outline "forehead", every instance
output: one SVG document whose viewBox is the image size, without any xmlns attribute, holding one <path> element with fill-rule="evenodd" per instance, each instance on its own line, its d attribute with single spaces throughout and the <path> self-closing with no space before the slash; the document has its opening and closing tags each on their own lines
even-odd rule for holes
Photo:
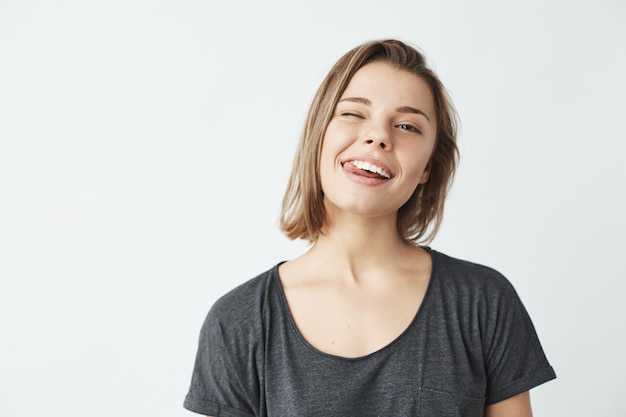
<svg viewBox="0 0 626 417">
<path fill-rule="evenodd" d="M 426 110 L 432 112 L 434 108 L 434 102 L 431 89 L 424 79 L 415 74 L 385 62 L 371 62 L 357 70 L 340 98 L 355 97 L 362 97 L 367 98 L 374 103 L 400 105 L 419 105 Z"/>
</svg>

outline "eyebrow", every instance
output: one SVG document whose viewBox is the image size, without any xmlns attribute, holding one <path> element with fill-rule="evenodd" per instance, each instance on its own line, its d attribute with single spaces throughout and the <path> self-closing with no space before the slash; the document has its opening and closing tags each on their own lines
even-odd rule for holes
<svg viewBox="0 0 626 417">
<path fill-rule="evenodd" d="M 419 109 L 409 106 L 401 106 L 395 109 L 397 112 L 404 113 L 418 114 L 423 115 L 430 123 L 430 119 L 427 114 L 423 111 Z M 339 100 L 340 103 L 345 101 L 358 103 L 366 105 L 371 106 L 371 102 L 369 99 L 362 97 L 350 97 Z"/>
</svg>

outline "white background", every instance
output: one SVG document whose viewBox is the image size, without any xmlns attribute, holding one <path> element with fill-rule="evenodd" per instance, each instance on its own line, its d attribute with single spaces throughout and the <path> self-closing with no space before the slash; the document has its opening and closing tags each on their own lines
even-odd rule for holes
<svg viewBox="0 0 626 417">
<path fill-rule="evenodd" d="M 299 133 L 312 95 L 330 66 L 347 50 L 369 39 L 395 37 L 421 47 L 449 89 L 463 122 L 459 141 L 463 159 L 447 208 L 444 226 L 432 248 L 497 268 L 513 282 L 530 313 L 558 379 L 532 390 L 536 416 L 626 416 L 622 390 L 626 387 L 625 215 L 626 4 L 623 0 L 437 1 L 266 1 L 116 0 L 105 2 L 0 0 L 0 417 L 46 416 L 190 416 L 181 406 L 191 375 L 199 327 L 213 301 L 227 290 L 306 248 L 281 236 L 275 223 Z"/>
</svg>

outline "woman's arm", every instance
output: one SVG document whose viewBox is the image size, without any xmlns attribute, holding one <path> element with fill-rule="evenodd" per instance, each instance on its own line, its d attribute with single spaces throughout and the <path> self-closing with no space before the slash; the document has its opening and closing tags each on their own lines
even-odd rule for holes
<svg viewBox="0 0 626 417">
<path fill-rule="evenodd" d="M 527 391 L 502 401 L 486 407 L 485 412 L 485 417 L 532 417 L 532 413 L 530 399 L 529 391 Z"/>
</svg>

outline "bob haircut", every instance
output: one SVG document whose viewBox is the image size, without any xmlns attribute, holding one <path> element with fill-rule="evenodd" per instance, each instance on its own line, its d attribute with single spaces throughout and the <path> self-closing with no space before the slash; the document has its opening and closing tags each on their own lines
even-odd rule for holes
<svg viewBox="0 0 626 417">
<path fill-rule="evenodd" d="M 283 200 L 279 221 L 280 230 L 290 239 L 303 239 L 314 243 L 319 236 L 325 223 L 325 207 L 319 172 L 320 157 L 324 135 L 335 110 L 336 105 L 355 73 L 366 64 L 373 62 L 383 62 L 421 77 L 429 86 L 434 100 L 437 124 L 437 136 L 431 160 L 430 174 L 427 182 L 418 186 L 410 198 L 398 211 L 397 224 L 398 234 L 407 242 L 415 245 L 432 241 L 441 223 L 445 199 L 454 176 L 459 156 L 456 140 L 458 120 L 456 112 L 444 87 L 436 74 L 428 67 L 424 56 L 414 48 L 400 41 L 391 39 L 364 43 L 343 55 L 331 69 L 317 91 L 310 107 L 295 157 L 291 174 Z"/>
</svg>

